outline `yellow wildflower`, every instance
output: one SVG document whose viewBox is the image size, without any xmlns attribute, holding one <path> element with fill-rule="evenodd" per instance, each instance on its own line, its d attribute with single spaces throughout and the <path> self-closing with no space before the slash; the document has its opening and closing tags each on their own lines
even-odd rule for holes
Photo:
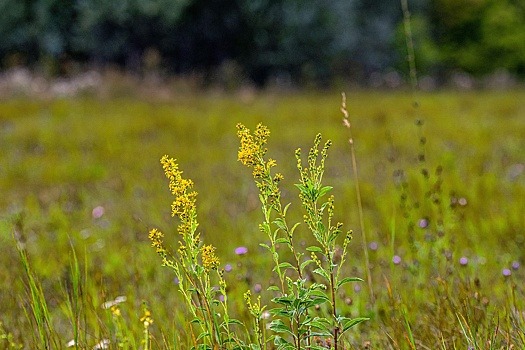
<svg viewBox="0 0 525 350">
<path fill-rule="evenodd" d="M 121 312 L 119 307 L 115 305 L 113 306 L 112 306 L 110 310 L 111 310 L 111 312 L 114 317 L 118 317 L 121 316 Z"/>
<path fill-rule="evenodd" d="M 165 251 L 163 244 L 162 238 L 164 236 L 162 232 L 156 229 L 151 229 L 148 236 L 152 243 L 152 246 L 155 247 L 157 253 L 164 253 Z"/>
<path fill-rule="evenodd" d="M 284 177 L 281 173 L 277 173 L 277 175 L 276 173 L 273 179 L 274 182 L 277 183 L 283 180 L 284 178 Z"/>
<path fill-rule="evenodd" d="M 265 170 L 263 166 L 259 164 L 258 164 L 254 166 L 252 174 L 254 178 L 261 178 L 263 175 Z"/>
<path fill-rule="evenodd" d="M 247 290 L 244 294 L 244 299 L 249 311 L 251 315 L 259 319 L 261 315 L 261 313 L 264 309 L 264 307 L 261 307 L 261 296 L 258 296 L 258 297 L 255 303 L 252 303 L 251 298 L 251 294 L 250 290 Z"/>
<path fill-rule="evenodd" d="M 201 248 L 202 264 L 206 271 L 210 270 L 215 269 L 219 266 L 220 262 L 218 258 L 214 253 L 216 248 L 211 245 L 205 245 Z"/>
<path fill-rule="evenodd" d="M 143 322 L 144 328 L 147 329 L 153 322 L 153 318 L 151 317 L 151 313 L 148 309 L 144 309 L 144 314 L 140 319 L 141 322 Z"/>
<path fill-rule="evenodd" d="M 266 126 L 261 124 L 257 125 L 256 129 L 253 135 L 251 134 L 250 130 L 241 124 L 237 124 L 238 133 L 237 134 L 240 140 L 241 145 L 240 145 L 238 153 L 238 160 L 244 165 L 249 166 L 262 165 L 263 161 L 262 158 L 266 152 L 266 150 L 263 146 L 267 143 L 267 139 L 269 135 L 269 131 Z"/>
</svg>

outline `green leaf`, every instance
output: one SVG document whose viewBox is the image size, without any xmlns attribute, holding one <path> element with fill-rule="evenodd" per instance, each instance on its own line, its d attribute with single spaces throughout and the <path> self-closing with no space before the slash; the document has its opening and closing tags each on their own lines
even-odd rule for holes
<svg viewBox="0 0 525 350">
<path fill-rule="evenodd" d="M 288 210 L 289 206 L 290 208 L 291 203 L 289 203 L 284 207 L 283 212 L 283 216 L 286 216 L 286 214 Z"/>
<path fill-rule="evenodd" d="M 210 335 L 209 334 L 208 332 L 202 332 L 202 334 L 201 332 L 197 338 L 197 340 L 199 340 Z"/>
<path fill-rule="evenodd" d="M 328 347 L 316 345 L 312 345 L 308 348 L 311 350 L 326 350 L 327 348 Z M 331 334 L 326 335 L 324 334 L 316 334 L 312 333 L 312 336 L 330 336 Z"/>
<path fill-rule="evenodd" d="M 273 331 L 277 333 L 284 333 L 288 334 L 292 336 L 295 336 L 289 327 L 280 320 L 278 320 L 280 319 L 272 321 L 269 325 L 269 328 Z"/>
<path fill-rule="evenodd" d="M 284 269 L 290 269 L 297 270 L 296 267 L 295 267 L 288 262 L 283 262 L 278 265 L 279 268 Z"/>
<path fill-rule="evenodd" d="M 284 296 L 282 297 L 277 297 L 272 299 L 273 302 L 279 304 L 290 306 L 293 304 L 294 299 L 292 297 Z"/>
<path fill-rule="evenodd" d="M 323 277 L 328 280 L 330 279 L 329 276 L 325 270 L 321 268 L 318 268 L 313 271 L 313 272 L 318 274 L 322 276 Z"/>
<path fill-rule="evenodd" d="M 325 303 L 329 299 L 314 298 L 316 299 L 312 299 L 307 302 L 304 303 L 304 307 L 306 308 L 310 308 L 317 305 L 321 305 Z"/>
<path fill-rule="evenodd" d="M 323 253 L 323 251 L 320 247 L 314 246 L 310 246 L 306 248 L 306 250 L 312 252 L 316 252 Z"/>
<path fill-rule="evenodd" d="M 198 324 L 202 324 L 202 320 L 198 318 L 194 318 L 194 319 L 189 322 L 191 323 Z"/>
<path fill-rule="evenodd" d="M 323 223 L 319 221 L 317 224 L 317 228 L 318 232 L 322 235 L 324 235 L 324 234 L 326 230 L 326 228 Z"/>
<path fill-rule="evenodd" d="M 309 288 L 311 291 L 310 295 L 323 295 L 325 294 L 324 290 L 328 289 L 327 288 L 325 284 L 319 283 L 313 283 Z"/>
<path fill-rule="evenodd" d="M 304 185 L 300 184 L 295 184 L 295 186 L 299 189 L 302 194 L 306 195 L 308 191 L 306 187 Z"/>
<path fill-rule="evenodd" d="M 301 223 L 299 222 L 297 223 L 295 223 L 292 228 L 291 228 L 289 232 L 291 233 L 289 234 L 293 234 L 296 229 Z"/>
<path fill-rule="evenodd" d="M 241 326 L 245 324 L 239 320 L 235 319 L 230 319 L 228 322 L 228 324 L 234 324 L 241 325 Z"/>
<path fill-rule="evenodd" d="M 364 281 L 360 278 L 356 277 L 347 277 L 337 282 L 336 287 L 336 289 L 338 289 L 343 285 L 350 282 L 362 282 Z"/>
<path fill-rule="evenodd" d="M 295 348 L 292 344 L 285 339 L 279 336 L 276 336 L 274 339 L 274 345 L 276 345 L 278 350 L 294 350 Z"/>
<path fill-rule="evenodd" d="M 319 335 L 331 335 L 331 329 L 332 327 L 329 321 L 324 318 L 316 317 L 315 318 L 308 322 L 304 323 L 304 325 L 314 328 L 318 330 L 320 334 L 316 334 Z"/>
<path fill-rule="evenodd" d="M 286 226 L 284 220 L 282 218 L 278 218 L 273 221 L 273 222 L 278 228 L 286 232 Z"/>
<path fill-rule="evenodd" d="M 368 319 L 370 318 L 362 317 L 358 317 L 360 318 L 356 318 L 348 320 L 348 321 L 343 324 L 343 329 L 341 333 L 341 335 L 347 331 L 348 330 L 362 322 L 370 320 Z"/>
<path fill-rule="evenodd" d="M 270 246 L 268 246 L 268 245 L 263 243 L 259 243 L 259 246 L 263 247 L 269 250 L 271 250 Z"/>
<path fill-rule="evenodd" d="M 301 263 L 300 267 L 301 271 L 305 269 L 304 268 L 312 263 L 314 263 L 314 261 L 310 259 L 307 260 L 302 263 Z"/>
<path fill-rule="evenodd" d="M 267 289 L 267 291 L 279 291 L 279 288 L 276 286 L 272 285 L 273 286 L 269 286 Z"/>
<path fill-rule="evenodd" d="M 274 308 L 269 311 L 271 315 L 275 317 L 292 318 L 293 316 L 293 311 L 289 310 L 287 310 L 284 308 Z"/>
</svg>

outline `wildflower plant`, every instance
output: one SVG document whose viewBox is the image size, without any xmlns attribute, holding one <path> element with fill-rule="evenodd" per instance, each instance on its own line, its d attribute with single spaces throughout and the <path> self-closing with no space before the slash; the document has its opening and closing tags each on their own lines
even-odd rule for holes
<svg viewBox="0 0 525 350">
<path fill-rule="evenodd" d="M 196 194 L 191 180 L 183 178 L 175 159 L 163 156 L 161 162 L 166 176 L 169 180 L 169 189 L 175 198 L 172 204 L 172 215 L 179 218 L 178 232 L 180 237 L 177 253 L 173 255 L 165 246 L 163 233 L 156 229 L 150 230 L 149 237 L 164 266 L 173 269 L 179 282 L 178 287 L 193 318 L 190 327 L 193 349 L 307 349 L 342 348 L 342 334 L 367 318 L 346 318 L 339 313 L 336 296 L 343 285 L 362 279 L 342 276 L 342 265 L 346 261 L 352 232 L 343 232 L 341 223 L 334 223 L 334 196 L 326 196 L 333 188 L 322 184 L 325 160 L 332 141 L 327 141 L 320 151 L 321 135 L 317 135 L 309 152 L 306 167 L 302 164 L 300 148 L 295 152 L 300 176 L 297 186 L 304 213 L 304 222 L 317 243 L 305 249 L 299 249 L 295 239 L 295 233 L 302 223 L 288 223 L 287 213 L 291 203 L 282 204 L 280 185 L 284 175 L 272 171 L 277 161 L 266 157 L 266 145 L 270 132 L 266 126 L 259 123 L 253 133 L 242 124 L 237 124 L 239 142 L 238 161 L 251 169 L 259 194 L 263 218 L 258 229 L 268 237 L 268 242 L 259 244 L 271 254 L 273 270 L 278 277 L 278 284 L 267 288 L 272 294 L 272 308 L 267 311 L 268 305 L 262 305 L 260 296 L 254 301 L 249 290 L 244 295 L 245 304 L 252 321 L 250 326 L 229 317 L 226 280 L 214 247 L 203 243 L 199 235 L 196 207 Z M 242 339 L 229 328 L 236 323 L 248 331 L 247 339 Z M 279 252 L 279 246 L 284 246 L 290 254 Z M 319 275 L 318 281 L 313 281 L 312 275 Z"/>
<path fill-rule="evenodd" d="M 291 204 L 282 205 L 279 184 L 283 177 L 279 172 L 272 176 L 271 168 L 277 165 L 273 159 L 265 159 L 267 139 L 270 131 L 262 124 L 258 124 L 253 134 L 243 124 L 237 124 L 238 134 L 241 143 L 238 154 L 239 161 L 254 170 L 252 174 L 258 188 L 264 220 L 259 227 L 269 238 L 270 244 L 260 244 L 271 253 L 275 265 L 274 270 L 279 277 L 281 287 L 273 286 L 269 288 L 278 295 L 271 300 L 278 306 L 270 311 L 274 318 L 269 328 L 276 333 L 273 337 L 274 343 L 280 349 L 318 348 L 313 339 L 325 339 L 324 344 L 330 343 L 337 350 L 343 334 L 350 328 L 368 319 L 362 318 L 349 319 L 338 314 L 336 302 L 337 291 L 346 283 L 362 280 L 351 277 L 341 278 L 341 267 L 347 257 L 347 247 L 351 239 L 351 230 L 343 234 L 342 223 L 333 224 L 334 208 L 334 196 L 323 199 L 333 188 L 329 186 L 323 186 L 322 182 L 328 150 L 332 143 L 329 139 L 320 151 L 321 134 L 315 137 L 314 144 L 308 153 L 307 166 L 303 167 L 300 148 L 295 153 L 301 181 L 297 185 L 304 213 L 304 221 L 318 244 L 305 248 L 309 255 L 298 249 L 294 241 L 294 234 L 300 223 L 288 224 L 285 216 Z M 292 262 L 282 260 L 278 252 L 278 244 L 284 244 L 293 255 Z M 326 316 L 312 316 L 311 310 L 327 303 L 329 312 Z M 307 277 L 310 265 L 314 266 L 312 272 L 321 277 L 321 283 L 310 281 Z M 343 235 L 342 253 L 338 253 L 337 241 Z M 293 278 L 286 274 L 287 270 L 293 270 Z"/>
<path fill-rule="evenodd" d="M 234 341 L 230 328 L 230 323 L 236 322 L 229 319 L 226 303 L 218 300 L 218 293 L 223 294 L 225 299 L 226 283 L 223 277 L 223 272 L 218 269 L 220 262 L 215 253 L 215 248 L 210 245 L 204 245 L 197 230 L 199 225 L 197 220 L 196 201 L 197 192 L 192 190 L 194 185 L 192 180 L 183 178 L 175 159 L 163 155 L 161 162 L 165 174 L 169 181 L 169 190 L 175 198 L 171 206 L 171 216 L 179 218 L 180 222 L 177 229 L 180 237 L 177 254 L 170 253 L 164 243 L 164 234 L 157 229 L 152 229 L 149 233 L 149 238 L 162 260 L 162 264 L 174 270 L 178 283 L 178 287 L 187 305 L 192 318 L 190 329 L 193 347 L 197 349 L 223 349 L 227 343 Z M 145 322 L 145 335 L 152 322 L 148 322 L 148 328 Z M 214 288 L 214 281 L 218 281 L 219 289 Z"/>
</svg>

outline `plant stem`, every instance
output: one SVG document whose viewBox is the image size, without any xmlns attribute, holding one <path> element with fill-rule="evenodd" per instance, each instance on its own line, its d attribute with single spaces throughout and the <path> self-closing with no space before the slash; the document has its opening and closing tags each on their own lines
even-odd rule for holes
<svg viewBox="0 0 525 350">
<path fill-rule="evenodd" d="M 331 269 L 330 274 L 330 286 L 331 290 L 332 306 L 332 315 L 334 319 L 334 321 L 337 320 L 336 302 L 335 289 L 335 284 L 334 273 L 333 269 Z M 336 321 L 336 325 L 333 331 L 334 333 L 333 337 L 334 339 L 334 350 L 338 350 L 339 325 Z"/>
<path fill-rule="evenodd" d="M 351 126 L 348 112 L 346 108 L 346 96 L 344 92 L 342 94 L 342 102 L 341 111 L 344 116 L 343 122 L 349 131 L 349 142 L 351 150 L 351 159 L 357 199 L 359 219 L 362 239 L 362 247 L 365 259 L 365 268 L 367 276 L 367 281 L 370 297 L 371 305 L 374 306 L 375 302 L 375 298 L 373 290 L 369 258 L 367 246 L 367 240 L 365 228 L 363 210 L 357 168 L 357 163 L 355 153 L 354 142 L 351 131 Z"/>
</svg>

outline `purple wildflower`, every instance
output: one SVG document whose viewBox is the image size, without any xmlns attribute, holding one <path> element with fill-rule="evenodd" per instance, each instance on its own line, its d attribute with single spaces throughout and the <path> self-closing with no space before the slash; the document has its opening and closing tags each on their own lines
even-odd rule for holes
<svg viewBox="0 0 525 350">
<path fill-rule="evenodd" d="M 508 277 L 512 274 L 511 270 L 507 268 L 503 269 L 502 272 L 503 276 Z"/>
<path fill-rule="evenodd" d="M 424 228 L 428 227 L 429 223 L 428 219 L 424 218 L 423 218 L 421 219 L 420 219 L 418 224 L 420 228 Z"/>
<path fill-rule="evenodd" d="M 248 248 L 243 246 L 241 246 L 236 248 L 235 249 L 235 254 L 238 255 L 243 255 L 247 253 L 248 252 Z"/>
<path fill-rule="evenodd" d="M 400 264 L 401 260 L 401 257 L 397 255 L 395 255 L 392 260 L 392 262 L 396 265 Z"/>
<path fill-rule="evenodd" d="M 459 261 L 459 263 L 463 266 L 467 265 L 468 263 L 468 258 L 466 257 L 461 257 Z"/>
<path fill-rule="evenodd" d="M 374 251 L 376 251 L 378 248 L 378 243 L 374 241 L 375 242 L 371 242 L 369 245 L 369 248 Z"/>
<path fill-rule="evenodd" d="M 92 217 L 96 219 L 97 219 L 103 216 L 105 211 L 104 207 L 100 206 L 96 206 L 92 211 Z"/>
<path fill-rule="evenodd" d="M 224 268 L 225 272 L 231 272 L 233 268 L 231 264 L 226 264 Z"/>
<path fill-rule="evenodd" d="M 520 267 L 520 263 L 517 261 L 513 261 L 511 267 L 512 265 L 512 269 L 516 270 Z"/>
</svg>

